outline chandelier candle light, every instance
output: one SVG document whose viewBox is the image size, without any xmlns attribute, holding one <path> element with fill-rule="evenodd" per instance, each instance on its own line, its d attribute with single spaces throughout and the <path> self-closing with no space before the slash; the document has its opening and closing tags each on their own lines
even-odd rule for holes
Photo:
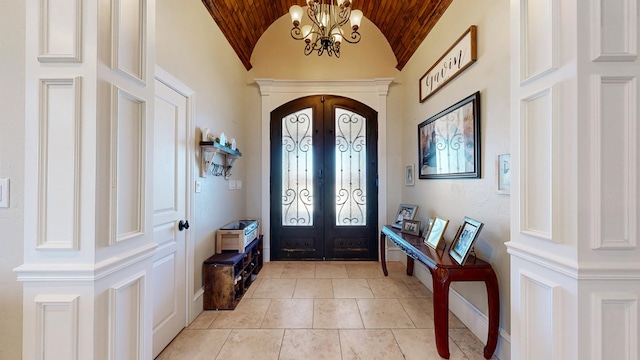
<svg viewBox="0 0 640 360">
<path fill-rule="evenodd" d="M 300 27 L 304 9 L 297 5 L 291 6 L 290 10 L 293 26 L 291 30 L 291 36 L 297 40 L 304 40 L 306 45 L 304 51 L 305 55 L 309 55 L 315 51 L 319 56 L 326 52 L 330 56 L 340 57 L 340 45 L 343 40 L 353 44 L 360 42 L 361 36 L 358 31 L 363 15 L 362 11 L 358 10 L 351 10 L 351 0 L 307 0 L 307 14 L 312 23 Z M 352 32 L 349 37 L 344 37 L 344 32 L 342 27 L 350 20 Z"/>
</svg>

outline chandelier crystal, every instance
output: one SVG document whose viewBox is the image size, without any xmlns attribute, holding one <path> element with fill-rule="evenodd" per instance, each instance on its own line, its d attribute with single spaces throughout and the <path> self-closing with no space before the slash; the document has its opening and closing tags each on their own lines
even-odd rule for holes
<svg viewBox="0 0 640 360">
<path fill-rule="evenodd" d="M 340 46 L 343 41 L 354 44 L 360 42 L 361 36 L 358 31 L 363 15 L 361 10 L 351 10 L 351 0 L 307 0 L 307 7 L 306 11 L 311 24 L 307 24 L 300 27 L 304 10 L 303 8 L 297 5 L 291 6 L 290 11 L 293 27 L 291 30 L 291 36 L 297 40 L 304 40 L 306 45 L 304 51 L 307 56 L 316 51 L 319 56 L 326 52 L 330 56 L 340 57 Z M 350 36 L 344 37 L 343 26 L 350 21 L 352 31 Z"/>
</svg>

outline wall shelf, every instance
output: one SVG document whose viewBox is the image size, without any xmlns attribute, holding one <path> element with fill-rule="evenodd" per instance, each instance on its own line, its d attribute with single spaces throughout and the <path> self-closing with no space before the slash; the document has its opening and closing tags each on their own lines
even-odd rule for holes
<svg viewBox="0 0 640 360">
<path fill-rule="evenodd" d="M 222 176 L 227 180 L 231 175 L 231 169 L 236 159 L 242 156 L 241 152 L 232 149 L 219 143 L 211 141 L 200 141 L 201 155 L 201 177 L 206 177 L 210 174 L 214 176 Z M 218 162 L 214 161 L 216 157 L 217 154 L 222 159 Z"/>
</svg>

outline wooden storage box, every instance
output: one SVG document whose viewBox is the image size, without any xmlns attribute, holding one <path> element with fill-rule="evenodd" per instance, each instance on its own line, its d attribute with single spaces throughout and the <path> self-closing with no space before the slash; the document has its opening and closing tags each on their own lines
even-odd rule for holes
<svg viewBox="0 0 640 360">
<path fill-rule="evenodd" d="M 240 220 L 225 225 L 216 232 L 216 253 L 220 254 L 224 251 L 229 250 L 234 250 L 240 252 L 244 252 L 246 246 L 259 236 L 259 224 L 257 220 Z"/>
</svg>

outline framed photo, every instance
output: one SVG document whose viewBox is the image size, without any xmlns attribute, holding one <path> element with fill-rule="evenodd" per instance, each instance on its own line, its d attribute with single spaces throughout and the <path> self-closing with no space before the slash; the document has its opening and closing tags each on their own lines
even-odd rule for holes
<svg viewBox="0 0 640 360">
<path fill-rule="evenodd" d="M 418 206 L 409 204 L 400 204 L 393 221 L 392 226 L 399 229 L 402 229 L 402 224 L 404 219 L 413 220 L 417 212 Z"/>
<path fill-rule="evenodd" d="M 434 220 L 433 218 L 429 218 L 428 220 L 427 218 L 427 223 L 425 224 L 425 228 L 423 232 L 423 241 L 426 245 L 427 243 L 427 239 L 429 232 L 433 225 Z"/>
<path fill-rule="evenodd" d="M 415 185 L 414 178 L 415 180 L 414 166 L 412 163 L 411 165 L 407 165 L 405 168 L 405 185 L 409 186 L 413 186 Z"/>
<path fill-rule="evenodd" d="M 450 220 L 446 220 L 436 217 L 435 218 L 426 238 L 425 243 L 432 248 L 437 249 L 440 244 L 441 240 Z"/>
<path fill-rule="evenodd" d="M 470 250 L 474 242 L 483 226 L 483 223 L 480 222 L 467 217 L 464 217 L 463 221 L 456 237 L 453 241 L 449 254 L 458 264 L 463 265 L 467 258 Z"/>
<path fill-rule="evenodd" d="M 510 194 L 510 154 L 502 154 L 497 156 L 497 185 L 498 193 L 503 194 Z"/>
<path fill-rule="evenodd" d="M 426 120 L 418 125 L 418 166 L 420 179 L 457 178 L 480 178 L 481 174 L 480 167 L 480 93 L 477 92 Z"/>
<path fill-rule="evenodd" d="M 419 236 L 421 224 L 421 222 L 417 220 L 413 220 L 405 219 L 402 224 L 402 232 L 405 233 L 412 235 Z"/>
</svg>

